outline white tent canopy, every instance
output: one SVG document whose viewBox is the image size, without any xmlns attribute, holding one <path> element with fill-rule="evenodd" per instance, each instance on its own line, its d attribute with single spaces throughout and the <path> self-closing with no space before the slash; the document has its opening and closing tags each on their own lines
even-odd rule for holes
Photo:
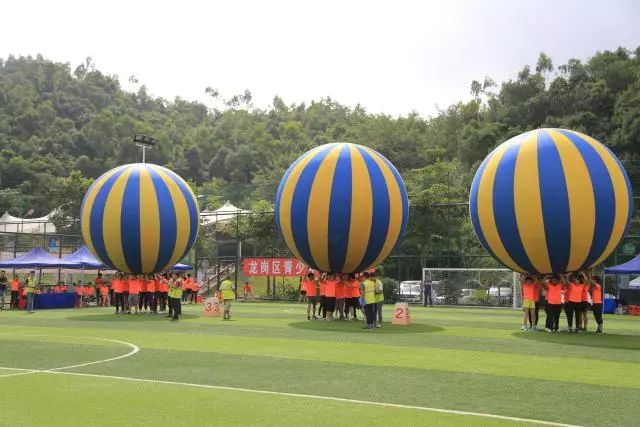
<svg viewBox="0 0 640 427">
<path fill-rule="evenodd" d="M 15 217 L 6 212 L 0 217 L 0 232 L 21 233 L 35 233 L 33 234 L 55 233 L 56 229 L 51 219 L 55 212 L 55 210 L 47 215 L 39 218 L 21 218 Z"/>
<path fill-rule="evenodd" d="M 238 214 L 243 214 L 248 213 L 251 211 L 241 209 L 235 206 L 228 201 L 224 205 L 219 208 L 215 210 L 205 210 L 201 212 L 201 225 L 204 226 L 217 223 L 218 222 L 223 222 L 235 219 Z"/>
</svg>

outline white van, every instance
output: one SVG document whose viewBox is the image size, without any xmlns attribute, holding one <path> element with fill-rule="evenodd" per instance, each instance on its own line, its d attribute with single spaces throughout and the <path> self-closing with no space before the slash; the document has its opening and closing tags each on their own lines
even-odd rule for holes
<svg viewBox="0 0 640 427">
<path fill-rule="evenodd" d="M 400 283 L 400 301 L 418 303 L 422 302 L 422 281 L 404 281 Z"/>
</svg>

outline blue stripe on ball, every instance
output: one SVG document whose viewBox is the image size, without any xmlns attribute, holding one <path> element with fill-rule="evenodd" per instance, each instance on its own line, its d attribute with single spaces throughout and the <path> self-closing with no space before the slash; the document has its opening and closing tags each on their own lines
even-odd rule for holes
<svg viewBox="0 0 640 427">
<path fill-rule="evenodd" d="M 351 215 L 352 177 L 350 151 L 349 145 L 344 145 L 341 149 L 336 165 L 331 186 L 331 191 L 329 211 L 328 247 L 333 249 L 329 251 L 329 260 L 331 271 L 342 271 L 346 260 L 348 246 Z"/>
</svg>

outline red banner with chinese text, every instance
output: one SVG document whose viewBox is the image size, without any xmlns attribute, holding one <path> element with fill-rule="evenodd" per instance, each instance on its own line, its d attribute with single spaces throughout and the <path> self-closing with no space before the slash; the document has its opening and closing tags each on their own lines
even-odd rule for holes
<svg viewBox="0 0 640 427">
<path fill-rule="evenodd" d="M 306 275 L 308 268 L 303 262 L 293 258 L 243 258 L 243 272 L 245 276 L 301 276 Z"/>
</svg>

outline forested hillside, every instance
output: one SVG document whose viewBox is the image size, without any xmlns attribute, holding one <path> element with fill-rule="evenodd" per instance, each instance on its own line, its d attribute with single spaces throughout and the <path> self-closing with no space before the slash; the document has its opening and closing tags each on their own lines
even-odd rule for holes
<svg viewBox="0 0 640 427">
<path fill-rule="evenodd" d="M 489 76 L 469 83 L 473 100 L 452 105 L 431 118 L 412 114 L 400 118 L 366 113 L 366 106 L 347 107 L 328 97 L 308 104 L 291 104 L 276 96 L 269 110 L 251 108 L 251 92 L 222 100 L 216 88 L 203 88 L 222 108 L 213 110 L 200 103 L 182 99 L 167 100 L 150 96 L 144 84 L 135 93 L 123 91 L 117 77 L 103 74 L 89 59 L 79 66 L 52 62 L 41 56 L 0 59 L 0 208 L 18 216 L 33 208 L 35 217 L 63 204 L 67 214 L 77 215 L 79 202 L 90 180 L 118 164 L 140 161 L 139 149 L 130 141 L 134 132 L 154 135 L 159 145 L 148 153 L 148 161 L 167 166 L 192 182 L 208 207 L 215 208 L 227 199 L 244 208 L 273 201 L 278 182 L 288 165 L 300 154 L 314 146 L 337 140 L 364 144 L 379 150 L 395 164 L 407 182 L 413 210 L 421 206 L 466 201 L 470 179 L 477 165 L 495 145 L 523 131 L 539 127 L 564 127 L 584 132 L 609 145 L 622 159 L 635 160 L 640 150 L 640 49 L 599 52 L 585 62 L 576 60 L 557 66 L 543 53 L 533 66 L 526 65 L 512 79 L 497 85 Z M 469 231 L 466 215 L 457 222 L 431 211 L 424 211 L 429 229 L 415 230 L 418 242 L 427 232 L 432 240 L 437 235 L 471 235 L 452 231 Z M 446 250 L 458 250 L 464 241 L 447 241 Z"/>
</svg>

